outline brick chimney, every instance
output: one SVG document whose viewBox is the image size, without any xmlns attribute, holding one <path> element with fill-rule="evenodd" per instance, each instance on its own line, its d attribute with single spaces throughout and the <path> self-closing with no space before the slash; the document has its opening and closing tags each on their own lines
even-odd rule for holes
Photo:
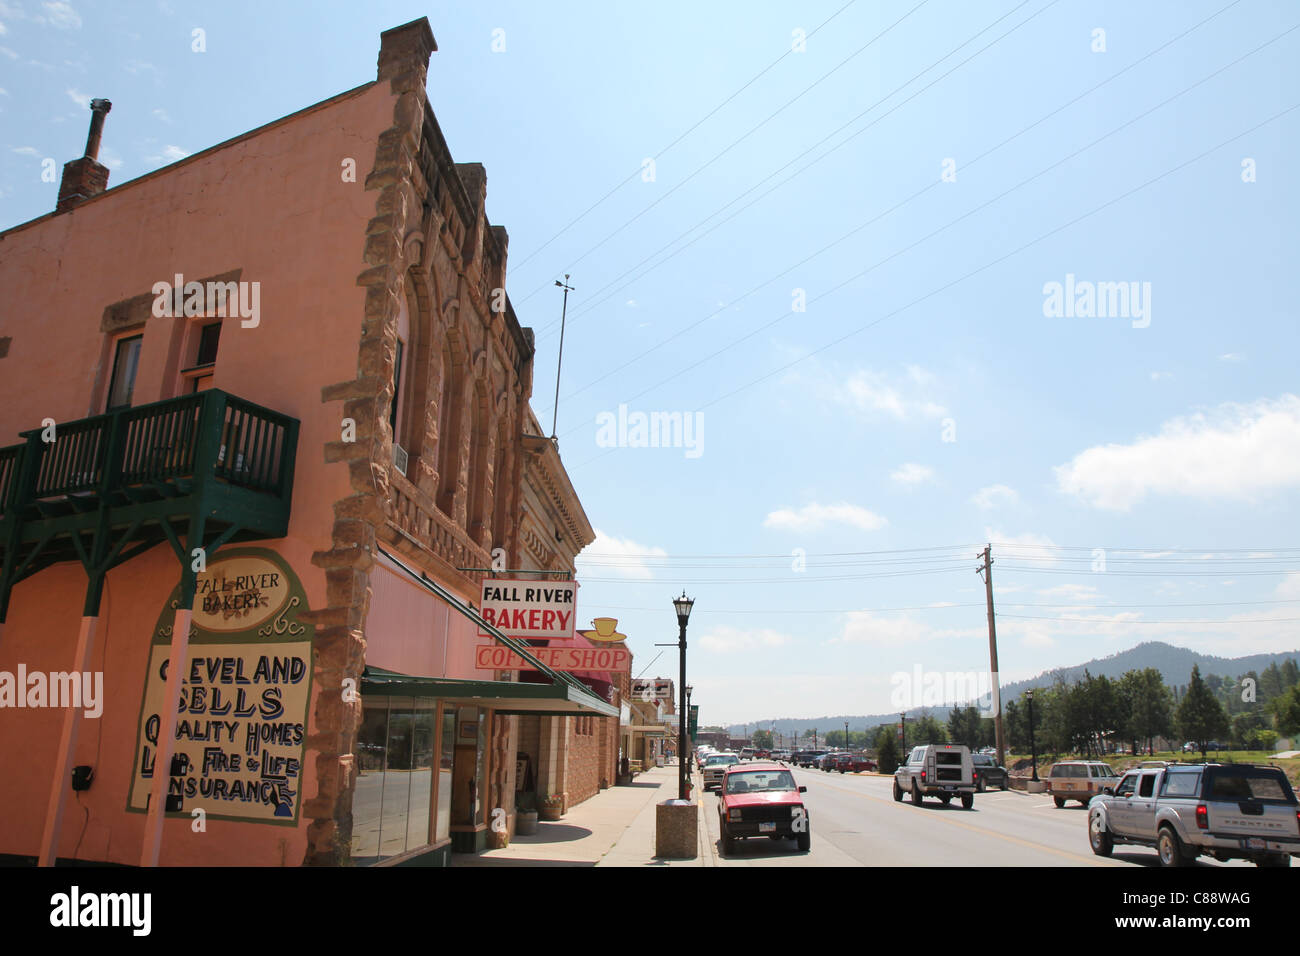
<svg viewBox="0 0 1300 956">
<path fill-rule="evenodd" d="M 108 99 L 92 99 L 90 105 L 92 116 L 84 157 L 65 164 L 56 208 L 56 212 L 66 211 L 103 192 L 106 188 L 110 171 L 97 161 L 105 117 L 112 107 Z"/>
</svg>

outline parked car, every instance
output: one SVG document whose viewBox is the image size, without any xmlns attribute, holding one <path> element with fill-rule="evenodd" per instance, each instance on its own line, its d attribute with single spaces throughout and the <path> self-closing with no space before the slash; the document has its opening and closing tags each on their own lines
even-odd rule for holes
<svg viewBox="0 0 1300 956">
<path fill-rule="evenodd" d="M 721 787 L 723 776 L 728 768 L 739 764 L 739 757 L 733 753 L 721 753 L 711 755 L 706 759 L 703 770 L 705 791 Z"/>
<path fill-rule="evenodd" d="M 984 792 L 988 787 L 997 786 L 1002 790 L 1007 790 L 1009 786 L 1009 774 L 1006 768 L 997 764 L 996 756 L 982 753 L 972 755 L 972 761 L 976 778 L 977 792 Z"/>
<path fill-rule="evenodd" d="M 1062 808 L 1068 800 L 1077 800 L 1084 806 L 1107 787 L 1114 787 L 1119 777 L 1110 765 L 1101 761 L 1063 761 L 1053 765 L 1049 773 L 1048 788 L 1057 808 Z"/>
<path fill-rule="evenodd" d="M 755 749 L 751 747 L 747 747 L 741 749 L 740 756 L 740 760 L 750 760 L 755 758 Z"/>
<path fill-rule="evenodd" d="M 946 807 L 954 797 L 959 797 L 964 809 L 971 810 L 976 787 L 974 769 L 969 749 L 963 744 L 931 744 L 914 747 L 904 763 L 899 766 L 894 775 L 893 792 L 894 800 L 901 802 L 905 794 L 910 793 L 913 805 L 920 806 L 925 795 L 937 796 Z"/>
<path fill-rule="evenodd" d="M 875 771 L 876 763 L 867 758 L 858 755 L 846 753 L 835 754 L 830 768 L 840 773 L 868 771 Z"/>
<path fill-rule="evenodd" d="M 1290 866 L 1291 857 L 1300 857 L 1300 806 L 1285 774 L 1280 768 L 1237 764 L 1171 764 L 1165 767 L 1132 770 L 1089 803 L 1089 840 L 1094 853 L 1108 857 L 1117 843 L 1155 847 L 1162 866 L 1185 866 L 1204 853 L 1220 861 L 1248 859 L 1260 866 Z"/>
<path fill-rule="evenodd" d="M 718 802 L 719 826 L 724 854 L 733 853 L 736 840 L 762 836 L 775 840 L 786 838 L 795 839 L 801 852 L 810 850 L 809 817 L 801 796 L 807 787 L 796 785 L 791 770 L 773 763 L 732 766 L 723 775 Z"/>
<path fill-rule="evenodd" d="M 834 762 L 840 755 L 836 752 L 828 752 L 816 758 L 814 766 L 818 769 L 828 773 L 832 770 Z"/>
<path fill-rule="evenodd" d="M 816 761 L 828 752 L 825 750 L 817 750 L 816 749 L 802 751 L 799 761 L 799 765 L 805 767 L 812 767 L 816 766 Z"/>
</svg>

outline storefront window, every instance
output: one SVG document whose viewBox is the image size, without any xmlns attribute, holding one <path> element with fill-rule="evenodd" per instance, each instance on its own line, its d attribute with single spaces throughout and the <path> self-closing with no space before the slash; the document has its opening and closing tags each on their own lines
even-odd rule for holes
<svg viewBox="0 0 1300 956">
<path fill-rule="evenodd" d="M 363 717 L 356 746 L 358 773 L 353 799 L 352 860 L 365 866 L 428 844 L 434 746 L 434 704 L 411 698 L 366 697 L 363 701 Z"/>
<path fill-rule="evenodd" d="M 435 829 L 435 841 L 447 840 L 450 836 L 451 810 L 453 787 L 453 766 L 456 737 L 456 708 L 446 706 L 443 711 L 442 736 L 439 758 L 439 783 L 437 793 L 438 802 Z"/>
</svg>

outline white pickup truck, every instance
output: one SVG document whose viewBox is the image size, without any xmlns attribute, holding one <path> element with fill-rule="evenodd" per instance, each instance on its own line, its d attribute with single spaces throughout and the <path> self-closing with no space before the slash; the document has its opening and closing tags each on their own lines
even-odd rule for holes
<svg viewBox="0 0 1300 956">
<path fill-rule="evenodd" d="M 1094 853 L 1108 857 L 1116 844 L 1156 847 L 1163 866 L 1185 866 L 1202 854 L 1219 860 L 1248 859 L 1260 866 L 1290 866 L 1291 856 L 1300 856 L 1300 803 L 1280 768 L 1239 764 L 1173 764 L 1132 770 L 1089 802 L 1089 840 Z"/>
</svg>

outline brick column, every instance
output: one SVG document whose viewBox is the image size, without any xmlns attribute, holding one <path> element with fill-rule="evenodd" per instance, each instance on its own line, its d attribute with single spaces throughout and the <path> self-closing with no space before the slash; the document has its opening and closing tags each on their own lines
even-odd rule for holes
<svg viewBox="0 0 1300 956">
<path fill-rule="evenodd" d="M 304 814 L 311 820 L 305 865 L 339 865 L 350 859 L 356 735 L 362 711 L 359 695 L 345 700 L 345 687 L 358 688 L 365 661 L 365 621 L 370 599 L 369 576 L 373 564 L 377 533 L 391 510 L 388 476 L 392 457 L 392 435 L 388 425 L 399 302 L 405 268 L 403 239 L 412 224 L 418 225 L 418 203 L 413 202 L 412 169 L 422 130 L 428 60 L 437 45 L 424 18 L 381 34 L 378 80 L 389 80 L 395 97 L 393 125 L 379 135 L 373 169 L 366 179 L 366 190 L 377 190 L 376 211 L 366 230 L 363 255 L 366 267 L 356 281 L 367 290 L 361 325 L 356 378 L 322 388 L 322 403 L 343 401 L 340 418 L 352 418 L 356 427 L 356 442 L 329 442 L 325 447 L 325 461 L 347 463 L 352 493 L 335 503 L 331 548 L 313 554 L 313 563 L 325 570 L 327 590 L 326 606 L 307 615 L 315 626 L 314 682 L 318 692 L 307 749 L 315 753 L 316 796 L 304 803 Z"/>
</svg>

